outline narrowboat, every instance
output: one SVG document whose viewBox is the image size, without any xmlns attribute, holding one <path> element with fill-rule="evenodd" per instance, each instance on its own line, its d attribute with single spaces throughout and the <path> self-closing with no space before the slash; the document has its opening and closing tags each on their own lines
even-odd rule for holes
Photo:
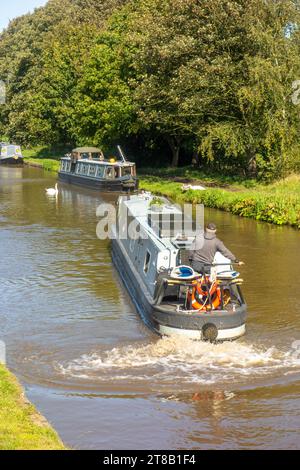
<svg viewBox="0 0 300 470">
<path fill-rule="evenodd" d="M 23 158 L 24 158 L 22 154 L 21 147 L 17 145 L 9 144 L 10 143 L 1 142 L 0 145 L 0 164 L 23 164 Z"/>
<path fill-rule="evenodd" d="M 113 262 L 141 317 L 150 328 L 160 335 L 183 335 L 191 339 L 215 342 L 235 339 L 244 335 L 247 309 L 241 289 L 242 280 L 239 273 L 235 271 L 229 260 L 217 253 L 209 275 L 195 272 L 188 264 L 189 253 L 195 238 L 195 231 L 189 235 L 185 232 L 179 230 L 174 221 L 183 217 L 180 207 L 173 205 L 166 198 L 161 198 L 161 204 L 157 208 L 156 199 L 149 192 L 119 197 L 117 207 L 117 218 L 111 233 L 112 256 Z M 123 231 L 133 223 L 137 230 L 132 233 Z"/>
<path fill-rule="evenodd" d="M 106 160 L 101 149 L 92 147 L 84 147 L 74 149 L 71 154 L 67 155 L 61 159 L 61 164 L 59 174 L 59 180 L 66 183 L 74 184 L 84 186 L 101 191 L 124 192 L 128 193 L 138 189 L 138 180 L 136 174 L 136 167 L 135 163 L 127 161 L 119 145 L 118 149 L 121 159 L 113 157 Z"/>
</svg>

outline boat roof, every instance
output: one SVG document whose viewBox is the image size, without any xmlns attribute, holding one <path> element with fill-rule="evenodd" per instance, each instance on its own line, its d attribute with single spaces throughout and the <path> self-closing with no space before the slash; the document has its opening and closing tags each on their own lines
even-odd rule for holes
<svg viewBox="0 0 300 470">
<path fill-rule="evenodd" d="M 109 160 L 95 160 L 79 159 L 78 162 L 89 163 L 101 165 L 120 166 L 131 166 L 135 165 L 135 163 L 127 161 L 124 162 L 120 160 L 115 160 L 117 161 L 112 162 Z"/>
<path fill-rule="evenodd" d="M 135 164 L 134 162 L 126 161 L 125 162 L 121 160 L 116 160 L 113 162 L 112 162 L 109 160 L 82 159 L 78 159 L 77 162 L 78 163 L 82 162 L 83 163 L 100 165 L 119 166 L 134 166 Z M 71 157 L 62 157 L 61 160 L 71 160 Z"/>
<path fill-rule="evenodd" d="M 0 146 L 3 147 L 21 147 L 18 145 L 5 142 L 0 142 Z"/>
<path fill-rule="evenodd" d="M 80 147 L 73 149 L 72 152 L 81 153 L 102 153 L 102 150 L 100 148 L 92 147 Z"/>
<path fill-rule="evenodd" d="M 170 250 L 174 250 L 178 249 L 175 242 L 175 238 L 163 237 L 159 237 L 157 233 L 151 228 L 148 222 L 148 216 L 151 211 L 149 206 L 154 197 L 151 193 L 146 192 L 137 195 L 133 195 L 128 199 L 123 199 L 123 203 L 126 205 L 131 216 L 133 216 L 139 223 L 148 233 L 155 242 L 162 247 Z M 181 208 L 171 203 L 167 198 L 161 197 L 164 203 L 161 214 L 165 215 L 170 214 L 182 214 Z"/>
</svg>

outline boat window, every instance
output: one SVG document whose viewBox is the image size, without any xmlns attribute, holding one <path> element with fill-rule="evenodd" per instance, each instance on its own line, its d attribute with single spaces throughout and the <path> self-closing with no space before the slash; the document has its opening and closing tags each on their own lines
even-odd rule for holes
<svg viewBox="0 0 300 470">
<path fill-rule="evenodd" d="M 81 153 L 80 156 L 81 159 L 88 159 L 89 157 L 89 153 Z"/>
<path fill-rule="evenodd" d="M 104 160 L 104 155 L 102 153 L 98 153 L 97 151 L 97 153 L 93 152 L 92 155 L 92 159 L 103 160 Z"/>
<path fill-rule="evenodd" d="M 114 168 L 112 167 L 107 167 L 106 170 L 106 178 L 109 179 L 114 179 Z"/>
<path fill-rule="evenodd" d="M 144 270 L 145 274 L 147 274 L 149 270 L 150 264 L 151 255 L 149 251 L 147 249 L 145 260 L 144 266 Z"/>
<path fill-rule="evenodd" d="M 8 146 L 7 149 L 7 154 L 8 156 L 12 156 L 14 153 L 14 148 L 12 146 Z"/>
<path fill-rule="evenodd" d="M 61 162 L 61 171 L 65 171 L 66 172 L 70 171 L 70 166 L 71 166 L 69 161 L 63 160 Z"/>
<path fill-rule="evenodd" d="M 96 174 L 96 169 L 97 169 L 95 165 L 90 165 L 89 168 L 88 175 L 94 177 Z"/>
<path fill-rule="evenodd" d="M 129 167 L 122 167 L 122 176 L 127 176 L 127 175 L 131 176 L 132 174 L 131 167 L 127 166 Z"/>
<path fill-rule="evenodd" d="M 88 173 L 88 171 L 89 165 L 84 163 L 83 165 L 82 163 L 81 172 L 83 175 L 87 175 Z"/>
<path fill-rule="evenodd" d="M 97 166 L 97 171 L 96 176 L 99 177 L 103 178 L 104 177 L 104 173 L 105 167 L 106 166 L 100 165 Z"/>
</svg>

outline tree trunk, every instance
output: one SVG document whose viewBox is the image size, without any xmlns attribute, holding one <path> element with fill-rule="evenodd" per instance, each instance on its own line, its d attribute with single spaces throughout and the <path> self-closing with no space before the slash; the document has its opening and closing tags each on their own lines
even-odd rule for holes
<svg viewBox="0 0 300 470">
<path fill-rule="evenodd" d="M 191 162 L 193 167 L 195 168 L 199 168 L 200 167 L 200 163 L 199 152 L 196 150 L 194 150 L 192 157 L 192 162 Z"/>
<path fill-rule="evenodd" d="M 180 147 L 178 146 L 174 146 L 176 147 L 172 148 L 172 161 L 171 166 L 174 167 L 178 167 L 179 159 L 179 155 Z"/>
<path fill-rule="evenodd" d="M 178 167 L 179 160 L 180 146 L 180 139 L 176 137 L 168 137 L 167 140 L 172 152 L 172 159 L 171 166 L 175 168 L 176 167 Z"/>
<path fill-rule="evenodd" d="M 253 154 L 253 156 L 248 160 L 247 173 L 250 178 L 256 178 L 257 176 L 257 164 L 255 154 Z"/>
</svg>

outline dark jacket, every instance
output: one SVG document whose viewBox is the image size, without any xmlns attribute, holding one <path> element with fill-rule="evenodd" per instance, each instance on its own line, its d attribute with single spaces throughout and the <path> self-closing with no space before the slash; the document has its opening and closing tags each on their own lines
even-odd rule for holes
<svg viewBox="0 0 300 470">
<path fill-rule="evenodd" d="M 205 232 L 205 233 L 197 237 L 196 238 L 193 245 L 189 255 L 189 258 L 192 263 L 212 264 L 216 253 L 219 252 L 224 256 L 234 262 L 238 262 L 234 254 L 226 248 L 223 242 L 217 238 L 215 233 L 211 233 Z"/>
</svg>

